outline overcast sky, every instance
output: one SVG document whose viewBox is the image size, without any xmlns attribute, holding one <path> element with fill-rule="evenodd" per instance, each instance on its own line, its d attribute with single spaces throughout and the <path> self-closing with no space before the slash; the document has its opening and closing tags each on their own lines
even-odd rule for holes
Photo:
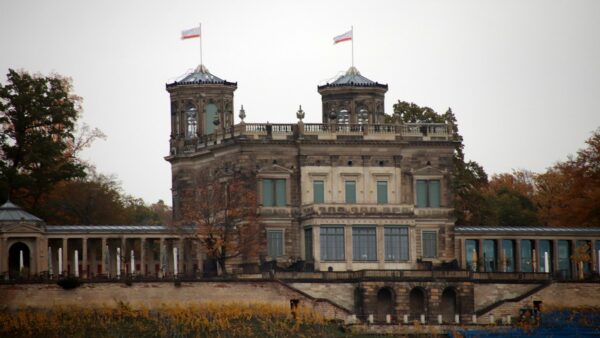
<svg viewBox="0 0 600 338">
<path fill-rule="evenodd" d="M 254 1 L 51 1 L 3 0 L 0 5 L 0 81 L 5 82 L 8 67 L 46 74 L 55 72 L 72 77 L 76 94 L 83 96 L 83 122 L 101 129 L 107 136 L 106 141 L 98 141 L 83 155 L 104 173 L 117 175 L 126 192 L 153 202 L 162 199 L 171 204 L 170 165 L 162 158 L 167 155 L 170 128 L 169 97 L 164 86 L 199 64 L 198 40 L 180 40 L 180 31 L 202 23 L 204 63 L 214 75 L 239 84 L 234 99 L 236 115 L 241 103 L 246 108 L 247 122 L 294 122 L 296 109 L 300 103 L 306 112 L 306 122 L 320 122 L 320 98 L 315 87 L 349 68 L 351 61 L 350 42 L 332 45 L 332 38 L 354 26 L 355 65 L 365 77 L 390 85 L 386 98 L 386 113 L 392 113 L 392 104 L 398 100 L 411 101 L 443 112 L 450 106 L 456 114 L 467 157 L 482 164 L 489 174 L 524 168 L 539 172 L 583 147 L 585 141 L 600 124 L 600 1 Z"/>
</svg>

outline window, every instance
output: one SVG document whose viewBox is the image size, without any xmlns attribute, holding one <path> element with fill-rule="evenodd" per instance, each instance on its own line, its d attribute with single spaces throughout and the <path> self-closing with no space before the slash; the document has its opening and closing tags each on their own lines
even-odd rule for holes
<svg viewBox="0 0 600 338">
<path fill-rule="evenodd" d="M 434 231 L 422 231 L 422 258 L 433 258 L 437 257 L 437 233 Z"/>
<path fill-rule="evenodd" d="M 539 267 L 538 271 L 541 272 L 552 272 L 552 267 L 551 267 L 553 259 L 552 241 L 548 240 L 540 240 L 539 243 L 539 249 L 540 247 L 539 254 Z M 547 268 L 545 262 L 545 257 L 546 253 L 548 256 L 548 261 L 549 263 Z"/>
<path fill-rule="evenodd" d="M 326 226 L 320 228 L 320 240 L 321 260 L 326 261 L 345 260 L 344 249 L 344 226 Z"/>
<path fill-rule="evenodd" d="M 188 139 L 196 137 L 197 125 L 197 109 L 193 104 L 189 103 L 186 108 L 186 131 L 185 135 Z"/>
<path fill-rule="evenodd" d="M 216 105 L 212 103 L 208 103 L 210 104 L 205 105 L 204 112 L 205 112 L 204 125 L 204 130 L 205 134 L 210 134 L 214 133 L 215 127 L 214 121 L 219 118 L 218 117 L 217 110 L 218 110 Z"/>
<path fill-rule="evenodd" d="M 348 204 L 355 204 L 356 202 L 356 181 L 345 181 L 345 202 Z"/>
<path fill-rule="evenodd" d="M 440 180 L 416 180 L 417 204 L 417 208 L 425 208 L 427 207 L 436 208 L 440 207 Z"/>
<path fill-rule="evenodd" d="M 313 200 L 315 204 L 320 203 L 324 203 L 324 181 L 320 180 L 315 180 L 317 181 L 313 181 Z"/>
<path fill-rule="evenodd" d="M 557 244 L 558 248 L 558 268 L 561 278 L 571 278 L 571 262 L 570 258 L 571 254 L 571 245 L 570 241 L 566 240 L 559 240 Z M 595 242 L 598 243 L 598 241 Z"/>
<path fill-rule="evenodd" d="M 515 264 L 514 257 L 515 259 L 514 250 L 514 241 L 512 240 L 502 240 L 502 248 L 504 257 L 504 261 L 502 265 L 504 272 L 514 272 L 515 270 Z"/>
<path fill-rule="evenodd" d="M 409 259 L 409 252 L 408 231 L 408 227 L 385 227 L 384 230 L 385 254 L 385 261 L 405 261 Z"/>
<path fill-rule="evenodd" d="M 465 242 L 465 250 L 466 258 L 467 270 L 472 271 L 477 271 L 478 269 L 477 265 L 479 254 L 478 244 L 478 240 L 468 239 Z"/>
<path fill-rule="evenodd" d="M 262 206 L 276 206 L 280 207 L 286 205 L 286 179 L 262 179 L 263 184 L 262 197 Z"/>
<path fill-rule="evenodd" d="M 313 237 L 312 228 L 309 228 L 304 230 L 305 250 L 305 260 L 313 260 Z"/>
<path fill-rule="evenodd" d="M 268 256 L 273 257 L 278 257 L 283 255 L 283 230 L 267 230 L 267 246 Z"/>
<path fill-rule="evenodd" d="M 532 258 L 533 242 L 530 240 L 521 240 L 521 253 L 520 251 L 521 259 L 521 272 L 533 272 Z"/>
<path fill-rule="evenodd" d="M 387 204 L 388 202 L 388 196 L 387 181 L 377 181 L 377 203 L 380 204 Z"/>
<path fill-rule="evenodd" d="M 496 245 L 496 240 L 484 240 L 483 243 L 484 268 L 484 271 L 488 272 L 492 272 L 497 271 L 496 264 L 496 254 L 497 250 Z"/>
<path fill-rule="evenodd" d="M 353 260 L 358 261 L 377 261 L 376 227 L 352 227 L 353 253 Z"/>
</svg>

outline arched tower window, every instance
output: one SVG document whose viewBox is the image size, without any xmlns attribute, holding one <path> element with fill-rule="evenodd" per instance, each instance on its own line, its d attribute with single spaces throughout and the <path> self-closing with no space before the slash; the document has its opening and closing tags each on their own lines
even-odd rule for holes
<svg viewBox="0 0 600 338">
<path fill-rule="evenodd" d="M 205 115 L 204 122 L 204 133 L 206 134 L 210 134 L 214 133 L 215 127 L 214 121 L 217 116 L 217 107 L 214 103 L 210 103 L 204 106 L 204 117 Z"/>
<path fill-rule="evenodd" d="M 339 124 L 349 124 L 350 120 L 350 116 L 348 110 L 344 109 L 343 109 L 341 110 L 340 110 L 337 118 Z"/>
<path fill-rule="evenodd" d="M 186 124 L 186 138 L 192 138 L 196 137 L 197 125 L 197 109 L 192 103 L 188 103 L 185 110 Z"/>
</svg>

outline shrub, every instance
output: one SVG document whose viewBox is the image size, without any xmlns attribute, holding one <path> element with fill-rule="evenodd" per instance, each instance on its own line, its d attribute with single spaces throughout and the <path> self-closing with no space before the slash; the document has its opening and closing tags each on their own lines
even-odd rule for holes
<svg viewBox="0 0 600 338">
<path fill-rule="evenodd" d="M 75 277 L 67 277 L 57 280 L 57 284 L 66 290 L 74 289 L 80 286 L 82 283 L 79 278 Z"/>
</svg>

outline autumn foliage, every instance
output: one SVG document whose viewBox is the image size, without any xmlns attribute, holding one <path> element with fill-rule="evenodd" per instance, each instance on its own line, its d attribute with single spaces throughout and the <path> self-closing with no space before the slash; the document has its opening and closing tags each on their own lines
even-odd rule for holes
<svg viewBox="0 0 600 338">
<path fill-rule="evenodd" d="M 257 195 L 255 181 L 252 174 L 247 174 L 239 170 L 204 170 L 197 175 L 193 188 L 186 189 L 181 200 L 181 217 L 178 223 L 183 225 L 192 224 L 196 227 L 197 238 L 209 258 L 213 259 L 218 265 L 220 271 L 226 273 L 228 261 L 239 257 L 247 260 L 257 255 L 259 243 L 259 231 Z"/>
<path fill-rule="evenodd" d="M 323 320 L 323 318 L 303 308 L 298 309 L 295 319 L 291 316 L 289 308 L 267 304 L 211 304 L 178 306 L 174 305 L 165 305 L 155 309 L 135 308 L 121 302 L 117 308 L 102 307 L 96 308 L 70 307 L 60 307 L 46 310 L 40 309 L 25 309 L 16 311 L 0 310 L 0 337 L 26 337 L 160 337 L 306 337 L 329 336 L 342 336 L 337 328 Z"/>
</svg>

